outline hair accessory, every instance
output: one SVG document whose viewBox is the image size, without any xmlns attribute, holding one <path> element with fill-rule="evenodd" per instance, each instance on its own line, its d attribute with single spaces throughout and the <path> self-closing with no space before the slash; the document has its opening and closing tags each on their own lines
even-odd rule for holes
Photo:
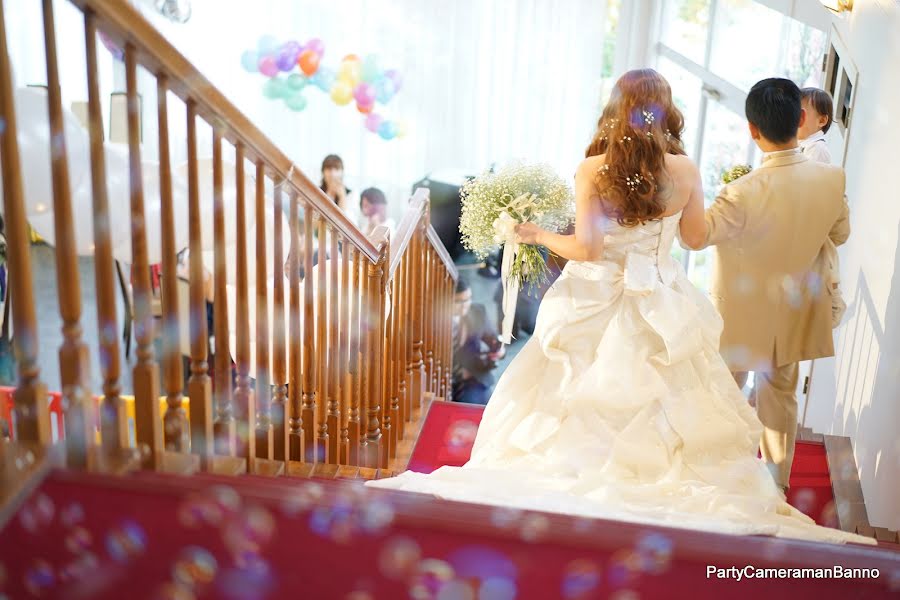
<svg viewBox="0 0 900 600">
<path fill-rule="evenodd" d="M 644 120 L 647 125 L 652 125 L 655 121 L 655 116 L 653 112 L 646 110 L 642 110 Z"/>
<path fill-rule="evenodd" d="M 635 191 L 638 187 L 644 180 L 640 173 L 635 173 L 634 177 L 630 176 L 626 177 L 626 185 L 631 191 Z"/>
</svg>

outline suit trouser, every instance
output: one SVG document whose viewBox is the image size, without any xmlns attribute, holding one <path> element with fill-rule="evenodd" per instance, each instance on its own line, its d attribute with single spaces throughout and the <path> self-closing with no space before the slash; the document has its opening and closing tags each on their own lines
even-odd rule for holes
<svg viewBox="0 0 900 600">
<path fill-rule="evenodd" d="M 776 483 L 788 488 L 795 447 L 796 435 L 798 425 L 797 416 L 798 409 L 796 395 L 799 371 L 797 362 L 772 368 L 768 371 L 757 372 L 752 397 L 755 402 L 758 416 L 764 427 L 760 447 L 762 458 L 770 464 Z M 740 388 L 747 381 L 747 372 L 734 372 L 734 377 Z"/>
</svg>

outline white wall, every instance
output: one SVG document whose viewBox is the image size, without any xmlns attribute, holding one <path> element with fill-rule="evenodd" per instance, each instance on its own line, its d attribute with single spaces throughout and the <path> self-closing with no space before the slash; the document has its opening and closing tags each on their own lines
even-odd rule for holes
<svg viewBox="0 0 900 600">
<path fill-rule="evenodd" d="M 860 73 L 846 162 L 848 196 L 851 209 L 852 235 L 841 251 L 842 287 L 849 306 L 844 323 L 835 334 L 836 358 L 815 362 L 806 424 L 818 432 L 851 437 L 870 520 L 874 525 L 900 529 L 900 184 L 897 177 L 900 141 L 900 67 L 900 4 L 886 0 L 857 0 L 851 16 L 835 21 Z"/>
</svg>

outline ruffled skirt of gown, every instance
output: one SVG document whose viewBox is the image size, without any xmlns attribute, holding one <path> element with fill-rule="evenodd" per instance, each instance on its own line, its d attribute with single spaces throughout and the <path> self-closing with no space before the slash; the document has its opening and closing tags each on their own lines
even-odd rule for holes
<svg viewBox="0 0 900 600">
<path fill-rule="evenodd" d="M 679 265 L 670 284 L 630 285 L 621 266 L 611 262 L 570 262 L 545 296 L 539 310 L 535 332 L 503 374 L 485 410 L 469 463 L 462 467 L 442 467 L 430 474 L 407 472 L 393 478 L 369 482 L 368 486 L 426 493 L 450 500 L 737 534 L 759 534 L 835 542 L 875 543 L 872 539 L 816 525 L 812 519 L 786 503 L 764 462 L 756 456 L 763 426 L 736 385 L 718 351 L 722 320 L 709 301 L 688 281 Z"/>
</svg>

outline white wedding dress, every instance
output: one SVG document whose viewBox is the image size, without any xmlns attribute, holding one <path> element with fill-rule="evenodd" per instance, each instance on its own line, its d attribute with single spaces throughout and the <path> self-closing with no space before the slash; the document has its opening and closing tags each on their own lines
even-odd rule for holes
<svg viewBox="0 0 900 600">
<path fill-rule="evenodd" d="M 541 302 L 534 334 L 502 375 L 485 410 L 469 462 L 464 467 L 443 467 L 430 474 L 407 472 L 393 478 L 368 482 L 368 486 L 434 494 L 445 499 L 737 534 L 760 534 L 836 542 L 875 543 L 871 539 L 815 525 L 814 521 L 787 503 L 757 451 L 763 426 L 733 380 L 717 349 L 723 322 L 711 303 L 688 281 L 680 264 L 669 256 L 681 215 L 677 214 L 632 229 L 610 224 L 605 236 L 604 260 L 593 262 L 570 261 Z"/>
</svg>

